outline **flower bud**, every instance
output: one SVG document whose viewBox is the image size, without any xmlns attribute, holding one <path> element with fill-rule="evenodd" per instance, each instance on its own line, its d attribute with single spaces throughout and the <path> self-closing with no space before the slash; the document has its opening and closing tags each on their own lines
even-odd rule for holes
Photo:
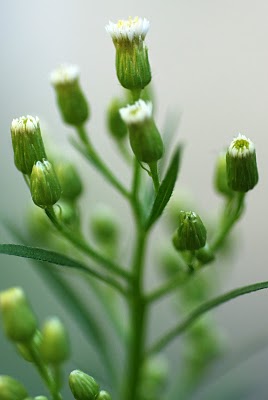
<svg viewBox="0 0 268 400">
<path fill-rule="evenodd" d="M 151 80 L 151 73 L 148 55 L 148 50 L 144 42 L 144 40 L 149 28 L 149 23 L 148 19 L 135 17 L 134 19 L 130 18 L 127 20 L 119 20 L 116 24 L 111 22 L 106 27 L 106 31 L 111 35 L 116 51 L 116 70 L 118 79 L 123 87 L 132 91 L 141 91 Z"/>
<path fill-rule="evenodd" d="M 211 250 L 208 244 L 206 242 L 205 246 L 196 251 L 195 255 L 198 260 L 204 265 L 209 263 L 213 261 L 214 261 L 215 257 L 214 253 Z"/>
<path fill-rule="evenodd" d="M 62 191 L 61 198 L 71 201 L 75 201 L 81 194 L 83 189 L 82 184 L 79 173 L 76 168 L 72 163 L 68 162 L 60 162 L 55 165 L 55 171 L 59 181 Z"/>
<path fill-rule="evenodd" d="M 85 123 L 89 117 L 89 109 L 87 101 L 80 87 L 79 82 L 79 68 L 74 65 L 61 65 L 58 69 L 54 70 L 51 74 L 51 82 L 54 87 L 56 92 L 58 105 L 64 121 L 68 124 L 75 126 L 79 126 Z"/>
<path fill-rule="evenodd" d="M 0 293 L 0 307 L 2 314 L 4 329 L 6 336 L 11 340 L 15 342 L 25 342 L 31 340 L 34 335 L 37 328 L 37 323 L 34 315 L 28 303 L 24 293 L 22 289 L 18 287 L 14 287 Z"/>
<path fill-rule="evenodd" d="M 230 197 L 235 193 L 230 189 L 230 188 L 227 181 L 226 162 L 226 155 L 225 153 L 221 153 L 218 158 L 215 170 L 214 179 L 214 186 L 216 190 L 216 191 L 225 196 Z"/>
<path fill-rule="evenodd" d="M 258 171 L 257 167 L 255 147 L 252 141 L 248 139 L 243 135 L 239 134 L 231 143 L 227 151 L 226 158 L 227 178 L 228 184 L 231 189 L 235 191 L 246 192 L 252 189 L 257 184 L 258 180 Z"/>
<path fill-rule="evenodd" d="M 195 213 L 191 211 L 180 211 L 179 216 L 179 226 L 175 233 L 173 237 L 173 243 L 176 249 L 181 250 L 191 250 L 189 251 L 198 250 L 205 246 L 207 233 L 202 221 L 199 216 Z"/>
<path fill-rule="evenodd" d="M 121 116 L 119 111 L 120 109 L 121 108 L 125 106 L 125 102 L 124 102 L 118 98 L 114 98 L 110 103 L 107 112 L 107 124 L 109 131 L 113 137 L 113 138 L 117 140 L 121 140 L 125 138 L 127 134 L 127 127 Z"/>
<path fill-rule="evenodd" d="M 96 209 L 91 218 L 90 224 L 91 228 L 93 234 L 95 239 L 100 243 L 106 244 L 109 243 L 116 243 L 118 236 L 118 224 L 115 216 L 112 210 L 106 206 L 100 204 Z"/>
<path fill-rule="evenodd" d="M 43 396 L 37 396 L 33 399 L 36 400 L 48 400 L 47 397 Z"/>
<path fill-rule="evenodd" d="M 97 400 L 112 400 L 111 396 L 110 395 L 107 391 L 101 390 L 98 395 L 96 399 Z"/>
<path fill-rule="evenodd" d="M 13 378 L 8 376 L 2 375 L 0 375 L 0 400 L 24 400 L 28 395 L 28 394 L 24 386 L 19 382 Z"/>
<path fill-rule="evenodd" d="M 94 379 L 94 378 L 79 370 L 75 370 L 73 371 L 72 371 L 69 377 L 69 385 L 75 399 L 78 400 L 95 400 L 98 395 L 100 390 L 99 386 Z"/>
<path fill-rule="evenodd" d="M 44 158 L 46 158 L 45 150 L 41 134 L 40 126 L 38 117 L 34 118 L 34 117 L 28 115 L 27 117 L 21 117 L 12 121 L 11 127 L 11 131 L 12 143 L 14 154 L 14 162 L 18 170 L 25 174 L 30 175 L 34 164 L 38 161 L 40 161 Z"/>
<path fill-rule="evenodd" d="M 130 105 L 120 110 L 121 117 L 128 126 L 131 147 L 135 155 L 140 162 L 150 163 L 158 161 L 163 156 L 163 143 L 159 132 L 152 117 L 152 103 L 139 100 L 134 105 Z"/>
<path fill-rule="evenodd" d="M 38 161 L 33 167 L 31 176 L 30 181 L 30 188 L 33 201 L 39 207 L 43 208 L 54 205 L 59 199 L 61 195 L 61 188 L 59 182 L 52 165 L 49 161 L 43 160 L 42 162 Z"/>
<path fill-rule="evenodd" d="M 54 317 L 45 322 L 42 329 L 42 341 L 40 347 L 40 352 L 42 356 L 46 363 L 57 365 L 65 361 L 69 356 L 69 342 L 67 334 L 65 328 L 59 319 Z"/>
</svg>

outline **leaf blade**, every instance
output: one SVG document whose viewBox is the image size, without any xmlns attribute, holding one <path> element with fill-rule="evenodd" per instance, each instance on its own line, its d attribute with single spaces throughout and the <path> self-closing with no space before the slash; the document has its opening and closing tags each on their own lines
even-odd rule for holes
<svg viewBox="0 0 268 400">
<path fill-rule="evenodd" d="M 182 147 L 183 146 L 179 145 L 176 150 L 173 156 L 165 176 L 161 184 L 156 197 L 153 204 L 151 212 L 145 226 L 147 230 L 152 226 L 161 215 L 165 208 L 171 196 L 176 182 L 179 169 Z"/>
</svg>

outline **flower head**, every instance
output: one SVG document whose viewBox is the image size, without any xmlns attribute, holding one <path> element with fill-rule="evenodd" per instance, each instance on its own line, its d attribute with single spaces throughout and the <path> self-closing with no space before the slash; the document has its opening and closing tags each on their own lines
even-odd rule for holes
<svg viewBox="0 0 268 400">
<path fill-rule="evenodd" d="M 11 131 L 13 135 L 29 133 L 27 132 L 33 132 L 38 129 L 40 129 L 39 118 L 37 117 L 33 117 L 29 115 L 25 116 L 27 117 L 23 116 L 18 118 L 13 119 L 12 123 L 11 124 Z"/>
<path fill-rule="evenodd" d="M 77 65 L 67 64 L 63 64 L 53 71 L 52 72 L 50 76 L 50 80 L 52 84 L 54 87 L 67 85 L 72 83 L 78 80 L 80 73 L 79 67 Z"/>
<path fill-rule="evenodd" d="M 140 40 L 144 40 L 147 33 L 150 25 L 149 21 L 145 18 L 138 18 L 140 17 L 131 18 L 130 16 L 128 20 L 120 20 L 116 23 L 111 22 L 105 27 L 106 31 L 110 34 L 114 42 L 118 42 L 127 40 L 131 42 L 136 39 Z"/>
<path fill-rule="evenodd" d="M 143 123 L 146 119 L 150 119 L 152 116 L 152 103 L 150 102 L 146 102 L 141 99 L 136 102 L 136 103 L 132 105 L 128 105 L 125 107 L 120 109 L 120 113 L 121 117 L 123 120 L 127 125 L 138 124 Z"/>
<path fill-rule="evenodd" d="M 243 157 L 247 157 L 250 153 L 253 154 L 255 150 L 255 147 L 253 143 L 250 139 L 246 138 L 246 136 L 239 133 L 237 137 L 233 139 L 228 149 L 228 153 L 233 157 L 238 157 L 242 158 Z"/>
</svg>

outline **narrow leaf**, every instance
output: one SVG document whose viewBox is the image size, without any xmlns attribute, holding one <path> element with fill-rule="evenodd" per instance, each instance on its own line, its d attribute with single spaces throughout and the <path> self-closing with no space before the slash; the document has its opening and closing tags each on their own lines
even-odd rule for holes
<svg viewBox="0 0 268 400">
<path fill-rule="evenodd" d="M 172 194 L 176 181 L 178 173 L 180 161 L 182 146 L 180 145 L 175 152 L 173 156 L 166 174 L 159 188 L 158 192 L 154 201 L 153 206 L 146 225 L 146 229 L 149 229 L 156 221 L 160 216 L 164 210 Z"/>
</svg>

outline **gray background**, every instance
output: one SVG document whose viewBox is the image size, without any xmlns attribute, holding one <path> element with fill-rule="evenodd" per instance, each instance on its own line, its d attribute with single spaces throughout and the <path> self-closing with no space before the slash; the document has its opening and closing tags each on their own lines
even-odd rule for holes
<svg viewBox="0 0 268 400">
<path fill-rule="evenodd" d="M 124 1 L 96 1 L 68 0 L 62 1 L 2 0 L 0 4 L 0 47 L 1 51 L 0 70 L 1 140 L 0 153 L 1 167 L 0 182 L 1 192 L 0 203 L 2 216 L 7 216 L 23 228 L 24 214 L 29 202 L 29 194 L 21 176 L 13 165 L 9 128 L 12 119 L 24 114 L 39 115 L 43 128 L 62 152 L 80 160 L 67 143 L 72 130 L 62 124 L 55 105 L 54 94 L 48 80 L 49 72 L 61 62 L 71 62 L 80 65 L 82 84 L 91 104 L 92 116 L 89 126 L 94 142 L 125 182 L 130 179 L 105 132 L 105 108 L 111 96 L 120 92 L 114 69 L 114 47 L 104 28 L 107 21 L 137 15 L 147 17 L 151 23 L 147 39 L 158 108 L 157 121 L 160 127 L 169 108 L 182 114 L 178 136 L 186 143 L 180 183 L 191 192 L 207 216 L 222 204 L 212 188 L 213 169 L 218 152 L 223 149 L 239 131 L 249 137 L 256 143 L 260 180 L 259 184 L 247 197 L 247 212 L 235 232 L 240 235 L 237 256 L 233 257 L 221 290 L 267 279 L 267 157 L 268 52 L 267 47 L 268 27 L 267 23 L 268 3 L 264 0 L 224 0 L 136 1 L 131 4 Z M 268 327 L 266 315 L 267 295 L 265 291 L 235 301 L 217 310 L 215 316 L 229 340 L 229 347 L 231 352 L 260 340 L 265 344 Z M 214 393 L 214 399 L 221 399 L 221 388 L 231 385 L 228 399 L 265 399 L 267 360 L 268 353 L 264 344 L 262 351 L 220 378 L 221 368 L 216 379 L 212 373 L 209 387 L 195 398 L 207 398 L 205 393 Z M 25 288 L 40 318 L 50 313 L 62 313 L 61 306 L 25 261 L 1 255 L 0 290 L 17 283 Z M 128 218 L 128 212 L 125 205 L 86 165 L 79 161 L 80 171 L 89 185 L 82 202 L 87 211 L 109 193 L 110 202 Z M 29 383 L 37 378 L 17 357 L 11 358 L 14 351 L 1 336 L 0 348 L 1 360 L 0 372 L 12 374 Z M 234 387 L 247 379 L 244 393 L 240 395 Z M 1 228 L 1 240 L 6 243 L 10 236 Z M 74 327 L 70 327 L 75 337 L 79 339 L 80 332 Z"/>
</svg>

